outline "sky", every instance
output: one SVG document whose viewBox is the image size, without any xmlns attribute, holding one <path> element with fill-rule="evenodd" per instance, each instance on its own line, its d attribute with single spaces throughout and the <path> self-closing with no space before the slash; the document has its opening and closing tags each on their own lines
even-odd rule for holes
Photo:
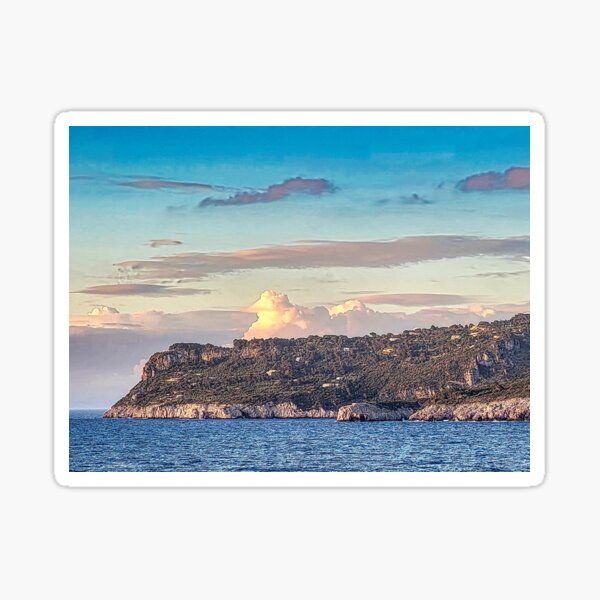
<svg viewBox="0 0 600 600">
<path fill-rule="evenodd" d="M 71 407 L 105 407 L 120 399 L 140 378 L 141 367 L 150 356 L 176 342 L 231 344 L 233 339 L 338 334 L 396 333 L 410 328 L 508 318 L 529 308 L 529 127 L 75 127 L 70 129 L 70 277 Z"/>
</svg>

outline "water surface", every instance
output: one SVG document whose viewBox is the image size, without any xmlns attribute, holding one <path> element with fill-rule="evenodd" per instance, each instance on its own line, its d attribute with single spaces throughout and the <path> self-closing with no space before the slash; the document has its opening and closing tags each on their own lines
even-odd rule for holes
<svg viewBox="0 0 600 600">
<path fill-rule="evenodd" d="M 101 410 L 72 410 L 70 414 L 70 471 L 308 471 L 529 471 L 529 422 L 421 422 L 399 421 L 375 422 L 338 422 L 332 419 L 205 420 L 141 419 L 103 419 Z"/>
</svg>

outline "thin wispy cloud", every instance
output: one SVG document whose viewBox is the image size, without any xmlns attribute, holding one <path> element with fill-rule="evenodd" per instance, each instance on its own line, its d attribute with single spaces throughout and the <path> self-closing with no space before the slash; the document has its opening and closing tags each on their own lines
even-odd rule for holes
<svg viewBox="0 0 600 600">
<path fill-rule="evenodd" d="M 465 277 L 486 278 L 492 278 L 504 279 L 513 277 L 517 277 L 525 274 L 529 274 L 531 272 L 528 270 L 520 270 L 516 271 L 510 271 L 492 272 L 480 273 L 470 276 Z"/>
<path fill-rule="evenodd" d="M 233 188 L 199 182 L 169 180 L 153 177 L 144 177 L 116 182 L 119 186 L 145 190 L 177 190 L 202 192 L 213 191 L 229 191 Z"/>
<path fill-rule="evenodd" d="M 227 198 L 205 198 L 197 205 L 201 208 L 212 206 L 234 206 L 247 205 L 261 203 L 270 203 L 283 200 L 294 194 L 301 194 L 317 196 L 335 191 L 335 188 L 332 183 L 325 179 L 311 179 L 299 177 L 295 177 L 284 181 L 281 183 L 270 185 L 266 190 L 260 191 L 244 191 L 238 192 Z"/>
<path fill-rule="evenodd" d="M 240 311 L 203 309 L 176 313 L 171 313 L 158 310 L 151 310 L 128 313 L 107 314 L 105 313 L 81 315 L 77 314 L 70 316 L 71 335 L 79 335 L 85 332 L 84 328 L 105 329 L 142 329 L 149 332 L 175 332 L 185 338 L 192 332 L 200 332 L 204 333 L 217 331 L 223 333 L 223 343 L 231 342 L 234 337 L 241 337 L 242 333 L 253 321 L 253 315 Z M 224 335 L 230 331 L 228 338 Z"/>
<path fill-rule="evenodd" d="M 97 179 L 93 176 L 81 175 L 72 175 L 68 178 L 72 181 L 91 181 Z"/>
<path fill-rule="evenodd" d="M 414 205 L 428 205 L 433 203 L 433 201 L 417 193 L 414 193 L 407 196 L 403 196 L 399 199 L 403 204 Z"/>
<path fill-rule="evenodd" d="M 189 295 L 208 294 L 212 291 L 206 289 L 184 288 L 154 284 L 141 284 L 123 283 L 121 284 L 112 284 L 93 286 L 76 291 L 73 293 L 109 296 L 132 296 L 163 297 Z"/>
<path fill-rule="evenodd" d="M 528 190 L 530 187 L 530 171 L 529 167 L 512 167 L 503 172 L 492 171 L 471 175 L 460 181 L 457 185 L 458 189 L 465 192 L 476 191 L 493 191 L 510 189 L 515 190 Z"/>
<path fill-rule="evenodd" d="M 182 242 L 180 240 L 170 239 L 155 239 L 153 240 L 149 240 L 147 244 L 148 245 L 153 248 L 164 246 L 173 246 L 182 245 Z"/>
<path fill-rule="evenodd" d="M 364 303 L 382 305 L 394 305 L 411 307 L 412 306 L 438 306 L 464 304 L 472 302 L 474 300 L 461 295 L 441 293 L 400 293 L 396 294 L 390 293 L 384 294 L 372 294 L 359 296 L 357 299 Z"/>
<path fill-rule="evenodd" d="M 346 294 L 350 296 L 356 296 L 365 295 L 376 294 L 383 293 L 379 290 L 342 290 L 342 293 Z"/>
<path fill-rule="evenodd" d="M 392 199 L 387 198 L 385 199 L 378 200 L 376 204 L 384 205 L 401 203 L 399 204 L 418 206 L 428 205 L 433 204 L 433 201 L 420 194 L 412 193 L 413 194 L 399 196 L 398 198 Z"/>
<path fill-rule="evenodd" d="M 529 254 L 529 237 L 486 238 L 460 235 L 428 235 L 405 237 L 391 240 L 373 241 L 310 241 L 218 253 L 190 252 L 141 260 L 124 261 L 117 265 L 122 271 L 135 273 L 138 278 L 177 280 L 203 280 L 211 274 L 265 268 L 279 268 L 286 269 L 332 267 L 393 267 L 427 261 L 465 257 L 491 256 L 525 260 Z"/>
</svg>

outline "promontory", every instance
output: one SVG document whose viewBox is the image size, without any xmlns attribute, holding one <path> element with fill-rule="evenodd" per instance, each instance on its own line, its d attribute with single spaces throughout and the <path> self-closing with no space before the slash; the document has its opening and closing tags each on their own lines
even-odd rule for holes
<svg viewBox="0 0 600 600">
<path fill-rule="evenodd" d="M 104 414 L 109 418 L 181 418 L 186 419 L 281 418 L 333 418 L 344 421 L 399 420 L 529 420 L 529 375 L 530 315 L 520 314 L 509 320 L 411 330 L 403 333 L 354 337 L 330 335 L 291 339 L 267 339 L 235 340 L 232 347 L 193 343 L 178 343 L 150 357 L 143 369 L 141 381 Z"/>
</svg>

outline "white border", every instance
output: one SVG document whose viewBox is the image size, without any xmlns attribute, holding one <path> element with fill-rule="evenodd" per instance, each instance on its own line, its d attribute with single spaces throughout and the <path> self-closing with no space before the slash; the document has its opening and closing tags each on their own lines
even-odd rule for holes
<svg viewBox="0 0 600 600">
<path fill-rule="evenodd" d="M 60 113 L 54 121 L 54 381 L 54 476 L 59 485 L 71 487 L 373 487 L 493 487 L 498 486 L 527 487 L 541 484 L 545 475 L 545 123 L 541 114 L 530 111 L 235 111 L 160 112 L 155 111 L 74 111 Z M 230 472 L 160 473 L 140 472 L 69 472 L 69 231 L 69 129 L 71 125 L 86 126 L 224 126 L 274 125 L 317 126 L 333 125 L 344 126 L 530 126 L 531 174 L 530 208 L 531 240 L 531 280 L 530 287 L 532 344 L 531 355 L 531 430 L 530 473 L 449 473 L 401 472 L 379 473 L 300 472 L 296 473 Z"/>
</svg>

